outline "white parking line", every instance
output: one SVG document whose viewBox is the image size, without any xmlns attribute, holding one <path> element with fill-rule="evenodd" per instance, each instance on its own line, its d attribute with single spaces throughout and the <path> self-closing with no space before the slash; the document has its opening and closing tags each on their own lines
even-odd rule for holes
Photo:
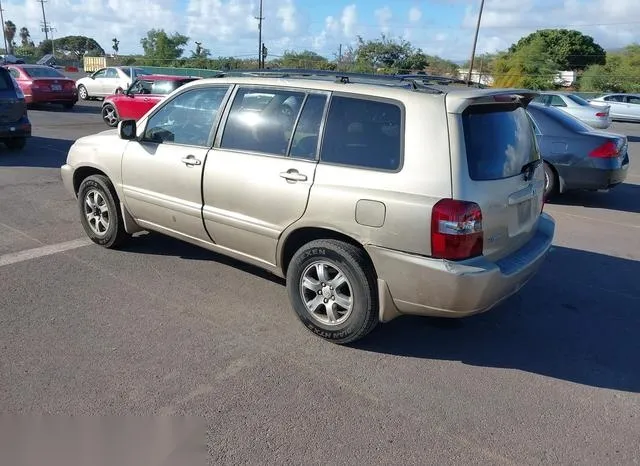
<svg viewBox="0 0 640 466">
<path fill-rule="evenodd" d="M 18 263 L 67 251 L 93 244 L 87 237 L 66 242 L 29 249 L 13 253 L 10 253 L 0 256 L 0 267 Z"/>
</svg>

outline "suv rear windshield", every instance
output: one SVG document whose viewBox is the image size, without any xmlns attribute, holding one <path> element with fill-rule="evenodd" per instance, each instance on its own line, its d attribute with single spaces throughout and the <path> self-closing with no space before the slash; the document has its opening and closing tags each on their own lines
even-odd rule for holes
<svg viewBox="0 0 640 466">
<path fill-rule="evenodd" d="M 532 124 L 524 108 L 517 104 L 512 105 L 498 104 L 489 106 L 470 106 L 462 115 L 466 152 L 470 178 L 477 181 L 502 179 L 515 176 L 521 173 L 523 166 L 540 158 Z"/>
</svg>

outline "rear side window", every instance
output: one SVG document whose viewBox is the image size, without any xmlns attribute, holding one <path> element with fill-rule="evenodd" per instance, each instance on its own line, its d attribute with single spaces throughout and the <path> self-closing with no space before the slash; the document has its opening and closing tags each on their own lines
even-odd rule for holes
<svg viewBox="0 0 640 466">
<path fill-rule="evenodd" d="M 512 177 L 520 174 L 523 166 L 540 158 L 531 121 L 530 121 L 525 109 L 518 105 L 506 105 L 502 104 L 489 106 L 471 106 L 463 113 L 462 118 L 466 152 L 470 178 L 478 181 L 502 179 Z"/>
<path fill-rule="evenodd" d="M 326 124 L 321 152 L 321 161 L 344 165 L 392 171 L 399 169 L 402 158 L 402 110 L 397 104 L 366 99 L 338 96 L 334 96 L 331 101 Z"/>
<path fill-rule="evenodd" d="M 10 90 L 14 89 L 12 77 L 6 69 L 2 68 L 1 70 L 0 68 L 0 91 L 3 91 Z"/>
<path fill-rule="evenodd" d="M 552 95 L 550 98 L 549 102 L 551 106 L 558 107 L 567 107 L 567 105 L 561 97 L 557 95 Z"/>
</svg>

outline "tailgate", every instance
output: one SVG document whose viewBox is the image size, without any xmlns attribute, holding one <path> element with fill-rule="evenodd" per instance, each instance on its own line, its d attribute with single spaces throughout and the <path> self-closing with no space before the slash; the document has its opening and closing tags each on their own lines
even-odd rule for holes
<svg viewBox="0 0 640 466">
<path fill-rule="evenodd" d="M 488 98 L 469 99 L 466 105 L 460 105 L 459 96 L 453 102 L 456 112 L 449 114 L 449 120 L 452 156 L 452 185 L 454 198 L 476 202 L 482 210 L 483 255 L 496 261 L 525 245 L 535 233 L 543 204 L 544 173 L 542 162 L 531 122 L 525 109 L 532 96 L 506 91 L 497 94 L 494 90 Z"/>
</svg>

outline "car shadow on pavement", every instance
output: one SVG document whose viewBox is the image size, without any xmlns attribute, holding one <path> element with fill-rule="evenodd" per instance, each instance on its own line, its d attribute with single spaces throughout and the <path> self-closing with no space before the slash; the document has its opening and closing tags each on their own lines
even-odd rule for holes
<svg viewBox="0 0 640 466">
<path fill-rule="evenodd" d="M 253 266 L 234 259 L 205 249 L 165 235 L 153 232 L 144 232 L 133 237 L 121 250 L 131 253 L 179 257 L 188 260 L 211 261 L 240 270 L 284 286 L 286 281 L 258 267 Z"/>
<path fill-rule="evenodd" d="M 28 140 L 25 149 L 18 151 L 10 151 L 5 145 L 0 143 L 0 167 L 30 167 L 53 168 L 59 168 L 65 163 L 68 151 L 74 141 L 70 140 L 49 138 L 33 136 Z"/>
<path fill-rule="evenodd" d="M 72 109 L 65 109 L 62 105 L 56 104 L 35 104 L 29 106 L 29 110 L 38 111 L 43 111 L 59 113 L 65 113 L 88 114 L 101 114 L 101 106 L 94 105 L 94 106 L 80 104 L 76 104 Z"/>
<path fill-rule="evenodd" d="M 632 213 L 640 213 L 640 185 L 628 183 L 623 183 L 605 192 L 574 191 L 557 196 L 549 201 L 549 204 L 575 206 L 613 210 Z"/>
<path fill-rule="evenodd" d="M 640 273 L 640 262 L 556 246 L 552 251 L 538 275 L 517 294 L 495 309 L 486 313 L 460 320 L 401 317 L 376 329 L 373 333 L 352 346 L 364 350 L 407 357 L 457 361 L 474 366 L 514 369 L 590 386 L 640 393 L 640 289 L 637 284 Z"/>
</svg>

